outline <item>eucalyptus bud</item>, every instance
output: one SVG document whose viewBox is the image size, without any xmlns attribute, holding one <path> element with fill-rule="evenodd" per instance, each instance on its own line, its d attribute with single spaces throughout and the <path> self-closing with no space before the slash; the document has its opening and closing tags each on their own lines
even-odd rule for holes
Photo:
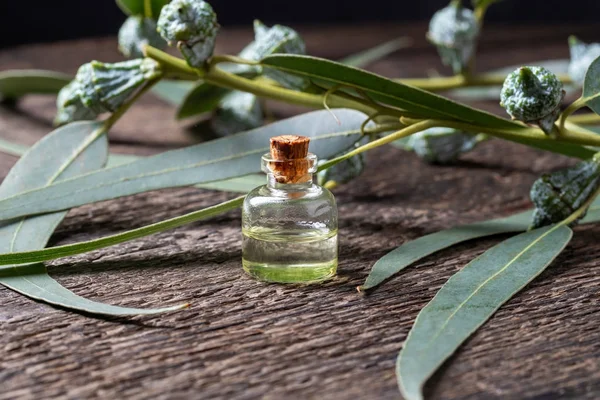
<svg viewBox="0 0 600 400">
<path fill-rule="evenodd" d="M 508 113 L 514 119 L 529 123 L 537 124 L 546 134 L 550 134 L 560 113 L 560 104 L 565 95 L 561 81 L 550 71 L 542 67 L 521 67 L 508 75 L 503 85 L 500 105 L 505 108 Z"/>
<path fill-rule="evenodd" d="M 479 25 L 474 14 L 470 9 L 462 7 L 461 2 L 452 2 L 450 5 L 436 12 L 430 21 L 429 30 L 427 37 L 437 48 L 443 63 L 451 67 L 455 73 L 461 73 L 468 63 L 475 49 L 477 37 L 479 33 Z"/>
<path fill-rule="evenodd" d="M 75 79 L 78 99 L 72 98 L 64 104 L 68 106 L 75 105 L 78 100 L 87 108 L 98 114 L 105 112 L 113 112 L 138 88 L 144 83 L 161 75 L 160 65 L 152 59 L 145 58 L 131 60 L 112 64 L 95 61 L 82 65 L 79 69 Z"/>
<path fill-rule="evenodd" d="M 365 167 L 365 159 L 363 154 L 361 153 L 354 156 L 317 173 L 317 178 L 319 185 L 323 185 L 329 181 L 334 181 L 338 184 L 343 184 L 347 183 L 361 175 Z M 336 158 L 343 155 L 356 148 L 367 143 L 369 138 L 365 137 L 364 138 L 355 143 L 352 147 L 331 158 Z M 327 160 L 319 160 L 318 165 L 321 165 L 327 162 Z"/>
<path fill-rule="evenodd" d="M 570 36 L 569 39 L 570 57 L 570 61 L 568 69 L 568 73 L 573 82 L 582 87 L 584 82 L 585 76 L 588 69 L 591 64 L 596 58 L 600 57 L 600 43 L 596 43 L 586 44 L 574 36 Z"/>
<path fill-rule="evenodd" d="M 275 25 L 269 28 L 260 21 L 255 19 L 254 24 L 255 40 L 240 53 L 240 57 L 258 61 L 272 54 L 305 54 L 306 50 L 304 41 L 296 31 L 291 28 L 280 25 Z M 295 76 L 270 68 L 264 68 L 264 75 L 276 81 L 286 87 L 300 90 L 304 89 L 308 86 L 309 82 L 306 78 Z"/>
<path fill-rule="evenodd" d="M 54 121 L 54 126 L 60 126 L 71 122 L 83 120 L 92 120 L 96 118 L 97 114 L 83 105 L 79 97 L 77 81 L 72 81 L 61 89 L 58 94 L 56 103 L 57 111 Z"/>
<path fill-rule="evenodd" d="M 560 222 L 571 215 L 585 203 L 600 186 L 600 159 L 597 154 L 592 159 L 581 162 L 572 167 L 544 175 L 535 181 L 531 189 L 530 196 L 536 208 L 533 215 L 532 228 L 536 228 Z"/>
<path fill-rule="evenodd" d="M 259 100 L 256 96 L 250 93 L 238 91 L 233 91 L 224 96 L 220 103 L 211 122 L 211 126 L 214 132 L 222 136 L 231 134 L 256 128 L 263 124 L 263 115 Z"/>
<path fill-rule="evenodd" d="M 476 135 L 456 130 L 452 128 L 440 127 L 433 127 L 411 135 L 406 143 L 405 148 L 414 151 L 417 155 L 428 163 L 437 164 L 448 164 L 457 160 L 460 155 L 473 149 L 481 140 L 482 135 Z"/>
<path fill-rule="evenodd" d="M 118 35 L 119 50 L 126 58 L 139 58 L 143 57 L 143 46 L 148 45 L 158 48 L 164 47 L 165 42 L 158 33 L 156 22 L 150 18 L 139 16 L 129 16 L 120 29 Z"/>
<path fill-rule="evenodd" d="M 158 31 L 163 38 L 171 45 L 175 43 L 184 56 L 190 66 L 198 68 L 203 66 L 205 62 L 213 53 L 219 26 L 216 15 L 212 8 L 207 2 L 200 0 L 173 0 L 162 8 L 158 22 Z"/>
</svg>

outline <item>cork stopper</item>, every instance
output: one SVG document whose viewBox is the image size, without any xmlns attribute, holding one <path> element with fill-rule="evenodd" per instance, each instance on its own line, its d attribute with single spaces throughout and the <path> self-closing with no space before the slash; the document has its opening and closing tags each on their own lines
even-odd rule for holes
<svg viewBox="0 0 600 400">
<path fill-rule="evenodd" d="M 307 159 L 310 139 L 307 137 L 295 135 L 283 135 L 270 138 L 270 153 L 272 161 L 269 166 L 278 183 L 301 183 L 309 181 L 311 178 L 309 171 L 311 160 Z"/>
</svg>

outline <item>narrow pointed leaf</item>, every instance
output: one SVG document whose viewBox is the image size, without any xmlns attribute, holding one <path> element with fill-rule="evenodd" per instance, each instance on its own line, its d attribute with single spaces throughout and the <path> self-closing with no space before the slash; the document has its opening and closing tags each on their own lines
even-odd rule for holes
<svg viewBox="0 0 600 400">
<path fill-rule="evenodd" d="M 107 157 L 108 145 L 106 137 L 103 133 L 93 141 L 92 139 L 101 128 L 101 124 L 96 122 L 82 122 L 70 124 L 56 130 L 43 138 L 24 155 L 11 170 L 0 186 L 0 199 L 22 191 L 45 186 L 56 180 L 65 179 L 102 167 Z M 52 304 L 86 312 L 115 315 L 123 315 L 169 311 L 179 307 L 173 307 L 162 309 L 137 309 L 112 306 L 99 303 L 78 296 L 62 286 L 48 275 L 44 264 L 32 264 L 24 266 L 7 266 L 0 272 L 0 283 L 26 296 Z M 0 226 L 0 252 L 4 253 L 19 252 L 43 248 L 57 226 L 65 216 L 66 211 L 22 219 Z"/>
<path fill-rule="evenodd" d="M 363 68 L 401 49 L 409 47 L 412 43 L 412 39 L 408 37 L 400 37 L 383 43 L 371 48 L 351 55 L 339 60 L 340 63 L 357 68 Z"/>
<path fill-rule="evenodd" d="M 116 234 L 87 241 L 37 250 L 0 254 L 0 273 L 8 269 L 16 270 L 22 268 L 18 264 L 23 264 L 35 262 L 46 261 L 68 256 L 79 254 L 115 245 L 121 243 L 175 228 L 189 223 L 197 221 L 226 212 L 233 209 L 240 207 L 244 199 L 244 195 L 231 200 L 177 217 L 162 221 L 138 228 Z"/>
<path fill-rule="evenodd" d="M 471 262 L 448 280 L 432 300 L 419 314 L 398 357 L 396 370 L 399 387 L 406 400 L 423 400 L 422 390 L 424 383 L 437 369 L 468 337 L 492 316 L 497 309 L 536 277 L 559 255 L 569 242 L 572 236 L 572 230 L 562 224 L 538 229 L 517 235 L 495 246 Z"/>
<path fill-rule="evenodd" d="M 523 129 L 520 125 L 486 112 L 469 107 L 432 93 L 394 81 L 379 75 L 328 60 L 309 56 L 283 54 L 268 56 L 261 61 L 262 65 L 270 67 L 286 72 L 307 77 L 316 81 L 323 81 L 333 85 L 340 85 L 361 90 L 378 102 L 400 108 L 407 111 L 432 118 L 458 120 L 491 127 L 509 129 Z"/>
<path fill-rule="evenodd" d="M 247 175 L 260 172 L 260 157 L 268 151 L 269 138 L 280 134 L 300 133 L 311 138 L 311 151 L 321 158 L 328 158 L 346 149 L 360 137 L 360 126 L 366 117 L 362 113 L 352 110 L 340 110 L 335 112 L 342 125 L 337 124 L 328 111 L 323 110 L 305 114 L 271 124 L 257 129 L 177 150 L 171 151 L 118 166 L 61 181 L 44 188 L 28 191 L 0 201 L 0 219 L 4 220 L 24 216 L 66 209 L 81 205 L 159 189 L 205 183 Z"/>
<path fill-rule="evenodd" d="M 172 105 L 177 106 L 181 105 L 190 92 L 195 87 L 195 82 L 167 80 L 162 80 L 152 87 L 151 92 L 162 100 Z"/>
<path fill-rule="evenodd" d="M 17 98 L 29 94 L 56 94 L 67 84 L 71 81 L 72 77 L 61 73 L 43 70 L 9 70 L 0 72 L 0 98 Z"/>
<path fill-rule="evenodd" d="M 241 193 L 246 193 L 258 186 L 264 184 L 266 177 L 262 174 L 252 174 L 250 175 L 196 185 L 194 186 L 205 189 Z M 26 153 L 30 147 L 16 143 L 0 138 L 0 152 L 16 156 L 21 156 Z M 108 167 L 126 164 L 142 158 L 140 156 L 120 154 L 110 154 L 107 163 Z"/>
<path fill-rule="evenodd" d="M 501 233 L 520 232 L 527 230 L 531 221 L 532 211 L 526 211 L 512 216 L 460 226 L 433 233 L 405 243 L 394 250 L 388 253 L 376 262 L 370 272 L 365 282 L 359 289 L 364 290 L 372 289 L 402 270 L 423 258 L 441 250 L 465 241 Z"/>
</svg>

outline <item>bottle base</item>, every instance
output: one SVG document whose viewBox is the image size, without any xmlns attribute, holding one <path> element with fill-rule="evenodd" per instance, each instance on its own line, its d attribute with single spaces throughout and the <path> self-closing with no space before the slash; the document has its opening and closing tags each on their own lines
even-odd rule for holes
<svg viewBox="0 0 600 400">
<path fill-rule="evenodd" d="M 302 264 L 296 264 L 292 265 L 286 264 L 269 264 L 253 262 L 243 259 L 242 262 L 244 271 L 253 278 L 266 282 L 281 283 L 316 283 L 321 282 L 335 276 L 337 268 L 337 260 L 324 263 Z"/>
</svg>

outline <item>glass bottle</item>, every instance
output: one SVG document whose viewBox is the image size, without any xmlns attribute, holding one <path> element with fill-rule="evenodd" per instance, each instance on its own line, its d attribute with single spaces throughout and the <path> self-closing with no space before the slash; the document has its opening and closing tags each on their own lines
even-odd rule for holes
<svg viewBox="0 0 600 400">
<path fill-rule="evenodd" d="M 333 194 L 328 190 L 314 183 L 313 176 L 317 169 L 317 156 L 308 152 L 309 138 L 295 135 L 283 135 L 271 138 L 270 152 L 262 157 L 262 169 L 267 175 L 267 184 L 254 189 L 246 196 L 242 211 L 242 257 L 244 270 L 253 277 L 263 281 L 287 283 L 318 282 L 334 276 L 337 268 L 338 245 L 337 238 L 337 208 Z"/>
</svg>

